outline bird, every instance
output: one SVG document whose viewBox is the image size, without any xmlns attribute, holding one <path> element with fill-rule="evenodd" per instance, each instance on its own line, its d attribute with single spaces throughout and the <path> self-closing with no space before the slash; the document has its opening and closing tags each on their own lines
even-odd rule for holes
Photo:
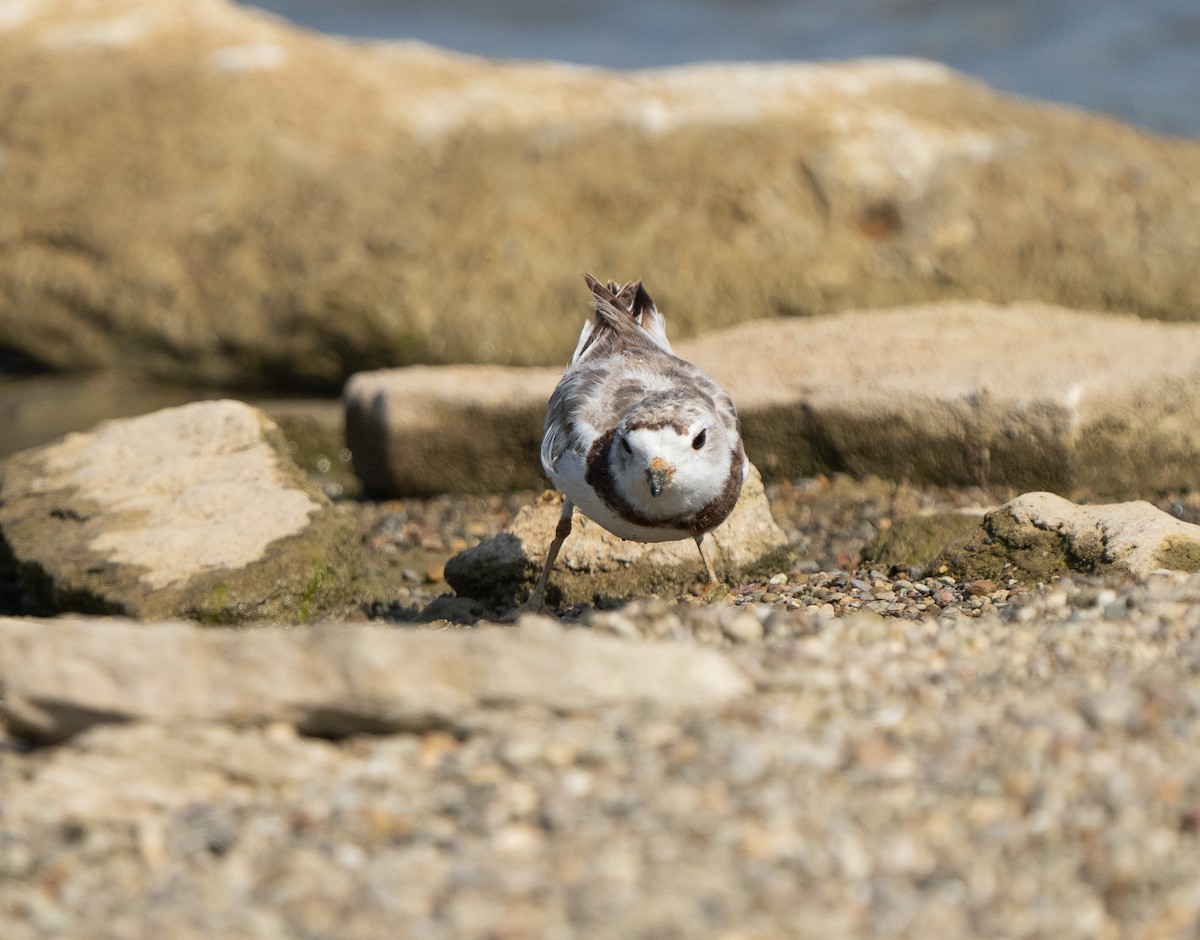
<svg viewBox="0 0 1200 940">
<path fill-rule="evenodd" d="M 540 454 L 541 464 L 552 485 L 563 494 L 562 511 L 538 581 L 523 609 L 546 610 L 545 597 L 552 568 L 572 528 L 575 508 L 619 538 L 648 543 L 694 539 L 710 586 L 719 580 L 703 546 L 705 536 L 732 513 L 749 470 L 735 405 L 720 385 L 698 368 L 675 354 L 667 338 L 665 320 L 639 279 L 619 286 L 584 274 L 595 315 L 583 325 L 573 356 L 548 402 Z"/>
</svg>

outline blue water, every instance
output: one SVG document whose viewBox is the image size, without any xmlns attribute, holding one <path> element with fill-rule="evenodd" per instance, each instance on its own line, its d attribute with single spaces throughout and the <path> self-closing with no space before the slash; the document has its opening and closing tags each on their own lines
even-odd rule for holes
<svg viewBox="0 0 1200 940">
<path fill-rule="evenodd" d="M 882 55 L 911 55 L 937 60 L 980 78 L 999 89 L 1099 110 L 1162 133 L 1200 137 L 1200 0 L 548 0 L 425 0 L 257 0 L 256 4 L 310 29 L 356 37 L 420 39 L 454 49 L 496 57 L 552 59 L 621 68 L 647 67 L 716 60 L 813 60 Z"/>
</svg>

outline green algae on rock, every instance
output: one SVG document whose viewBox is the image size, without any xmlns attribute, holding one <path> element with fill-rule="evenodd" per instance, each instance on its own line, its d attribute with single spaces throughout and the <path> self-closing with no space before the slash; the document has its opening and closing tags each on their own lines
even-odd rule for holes
<svg viewBox="0 0 1200 940">
<path fill-rule="evenodd" d="M 1200 526 L 1179 520 L 1144 501 L 1102 505 L 1077 505 L 1051 493 L 1026 493 L 988 514 L 977 528 L 948 544 L 933 563 L 961 580 L 1010 578 L 1029 583 L 1045 582 L 1069 572 L 1089 574 L 1121 573 L 1140 578 L 1160 569 L 1190 572 L 1200 570 Z"/>
<path fill-rule="evenodd" d="M 924 571 L 934 568 L 934 562 L 947 546 L 960 537 L 977 529 L 980 523 L 980 516 L 961 512 L 941 512 L 933 514 L 897 519 L 863 548 L 861 560 L 875 568 L 917 569 Z"/>
</svg>

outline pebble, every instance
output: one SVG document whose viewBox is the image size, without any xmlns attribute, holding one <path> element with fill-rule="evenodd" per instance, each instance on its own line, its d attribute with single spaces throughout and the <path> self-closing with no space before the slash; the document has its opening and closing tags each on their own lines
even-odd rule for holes
<svg viewBox="0 0 1200 940">
<path fill-rule="evenodd" d="M 745 611 L 729 611 L 729 616 L 721 616 L 721 629 L 725 635 L 736 642 L 746 643 L 760 641 L 764 634 L 763 624 L 755 614 Z"/>
</svg>

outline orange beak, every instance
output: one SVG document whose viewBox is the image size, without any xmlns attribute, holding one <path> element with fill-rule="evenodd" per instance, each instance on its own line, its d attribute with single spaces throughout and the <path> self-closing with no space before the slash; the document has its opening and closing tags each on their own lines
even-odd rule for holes
<svg viewBox="0 0 1200 940">
<path fill-rule="evenodd" d="M 651 495 L 655 497 L 659 496 L 665 486 L 670 480 L 676 470 L 668 464 L 661 458 L 656 457 L 650 462 L 647 474 Z"/>
</svg>

